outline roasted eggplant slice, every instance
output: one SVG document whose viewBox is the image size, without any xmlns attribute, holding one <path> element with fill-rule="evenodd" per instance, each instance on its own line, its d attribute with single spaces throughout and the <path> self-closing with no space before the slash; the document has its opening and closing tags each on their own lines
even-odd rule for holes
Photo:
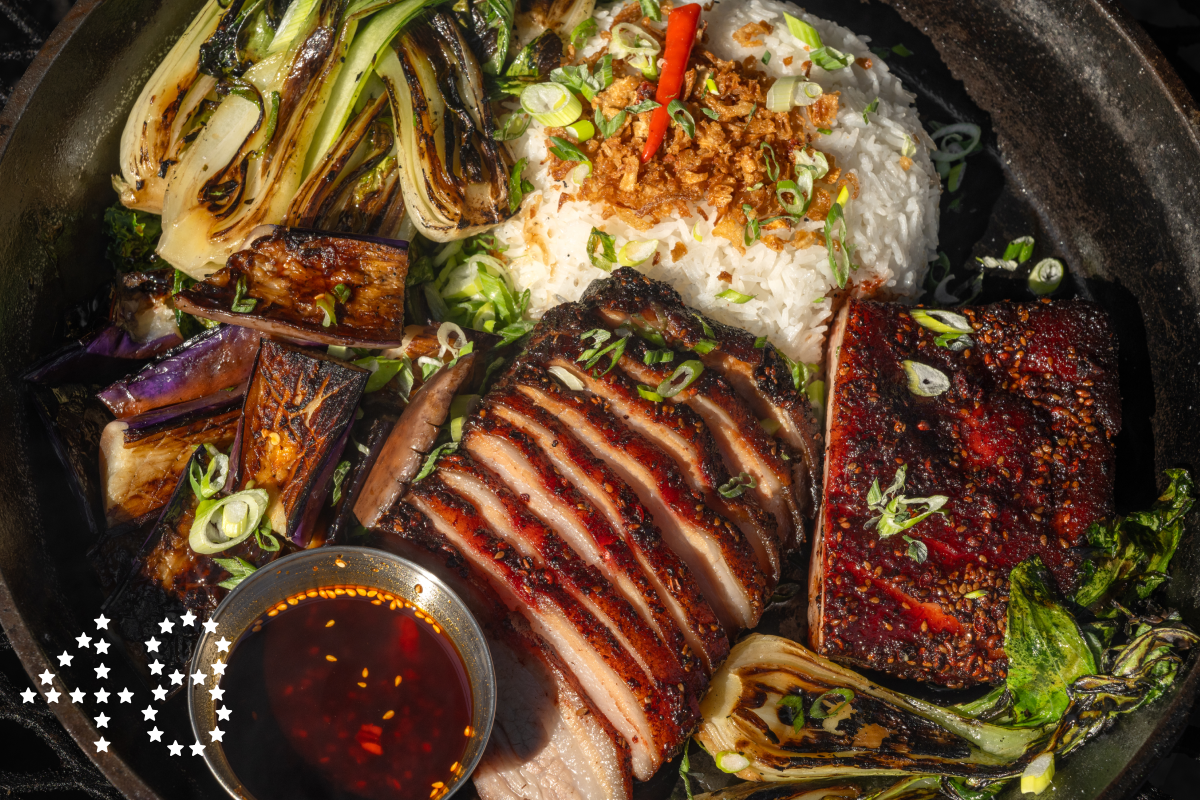
<svg viewBox="0 0 1200 800">
<path fill-rule="evenodd" d="M 412 222 L 426 237 L 443 242 L 475 235 L 513 216 L 509 201 L 510 164 L 506 152 L 494 138 L 495 128 L 480 67 L 452 16 L 440 12 L 403 32 L 382 55 L 375 69 L 390 95 L 399 139 L 398 158 L 406 208 Z"/>
<path fill-rule="evenodd" d="M 403 342 L 405 281 L 408 268 L 408 246 L 392 246 L 367 239 L 272 227 L 253 239 L 249 247 L 231 256 L 227 265 L 204 281 L 175 295 L 176 307 L 191 314 L 304 341 L 375 348 L 395 346 Z"/>
<path fill-rule="evenodd" d="M 139 415 L 151 410 L 198 399 L 215 393 L 244 385 L 248 380 L 258 348 L 259 331 L 232 325 L 223 325 L 205 331 L 163 355 L 135 375 L 121 379 L 98 394 L 99 398 L 118 419 Z"/>
<path fill-rule="evenodd" d="M 206 409 L 201 413 L 177 412 L 174 419 L 163 419 L 164 414 L 152 411 L 153 418 L 136 417 L 114 421 L 105 428 L 100 440 L 100 469 L 105 515 L 109 527 L 140 519 L 164 507 L 183 474 L 186 464 L 197 446 L 209 443 L 224 451 L 232 444 L 240 415 L 236 395 L 229 394 L 222 409 Z"/>
<path fill-rule="evenodd" d="M 358 403 L 370 375 L 369 371 L 296 346 L 264 338 L 257 358 L 231 459 L 235 485 L 239 490 L 248 488 L 248 481 L 254 481 L 254 488 L 266 490 L 271 501 L 266 515 L 274 531 L 283 534 L 301 546 L 307 545 L 313 534 L 312 525 L 328 493 L 332 475 L 343 450 Z"/>
</svg>

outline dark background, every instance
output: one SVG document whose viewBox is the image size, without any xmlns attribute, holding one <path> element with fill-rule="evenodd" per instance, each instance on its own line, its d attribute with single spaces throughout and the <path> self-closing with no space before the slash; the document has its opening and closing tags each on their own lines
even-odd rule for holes
<svg viewBox="0 0 1200 800">
<path fill-rule="evenodd" d="M 6 637 L 0 631 L 0 796 L 41 800 L 77 800 L 120 797 L 57 722 L 45 703 L 24 705 L 17 693 L 31 686 L 31 680 L 16 657 Z M 1122 4 L 1154 40 L 1193 95 L 1200 98 L 1200 1 L 1186 0 L 1120 0 Z M 0 106 L 7 102 L 13 88 L 51 30 L 68 11 L 75 0 L 0 0 Z M 1147 782 L 1136 796 L 1138 800 L 1192 800 L 1200 796 L 1200 704 L 1192 710 L 1191 722 L 1174 751 L 1156 766 Z"/>
</svg>

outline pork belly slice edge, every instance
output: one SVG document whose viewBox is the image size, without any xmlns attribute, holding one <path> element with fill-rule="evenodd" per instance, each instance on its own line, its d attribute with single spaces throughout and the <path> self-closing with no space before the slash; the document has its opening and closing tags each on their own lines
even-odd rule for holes
<svg viewBox="0 0 1200 800">
<path fill-rule="evenodd" d="M 404 504 L 398 504 L 395 514 L 383 519 L 381 529 L 388 533 L 377 545 L 425 568 L 449 586 L 464 601 L 481 624 L 491 653 L 497 680 L 497 707 L 491 740 L 472 777 L 482 800 L 627 800 L 632 797 L 632 772 L 629 746 L 588 697 L 563 663 L 521 618 L 508 611 L 483 578 L 468 568 L 461 554 L 430 530 L 428 521 Z"/>
<path fill-rule="evenodd" d="M 483 573 L 509 609 L 522 615 L 534 631 L 556 651 L 605 716 L 630 744 L 634 775 L 640 780 L 648 779 L 686 737 L 686 732 L 674 726 L 657 707 L 659 696 L 647 682 L 641 669 L 601 622 L 567 596 L 550 575 L 536 568 L 495 534 L 471 504 L 454 495 L 435 474 L 413 485 L 405 499 L 428 519 L 434 530 L 460 551 L 473 567 Z"/>
<path fill-rule="evenodd" d="M 629 547 L 696 655 L 701 659 L 706 673 L 711 674 L 729 651 L 730 644 L 715 612 L 703 595 L 689 567 L 663 539 L 649 512 L 629 487 L 554 417 L 521 395 L 511 393 L 506 399 L 511 406 L 486 401 L 483 413 L 493 415 L 523 432 L 536 442 L 558 470 L 603 514 Z"/>
<path fill-rule="evenodd" d="M 587 498 L 551 464 L 549 459 L 529 436 L 492 414 L 475 417 L 464 433 L 461 446 L 478 460 L 488 464 L 527 505 L 529 510 L 560 535 L 578 556 L 602 574 L 639 614 L 671 652 L 675 653 L 684 672 L 683 680 L 699 696 L 707 686 L 706 673 L 701 662 L 686 642 L 681 630 L 667 609 L 649 574 L 644 572 L 627 543 Z"/>
<path fill-rule="evenodd" d="M 726 498 L 718 492 L 731 478 L 704 420 L 686 405 L 652 402 L 641 397 L 631 380 L 616 371 L 597 376 L 598 368 L 589 372 L 572 359 L 554 356 L 547 364 L 566 370 L 580 380 L 585 391 L 604 402 L 592 408 L 593 416 L 604 410 L 615 425 L 622 423 L 673 458 L 689 487 L 712 511 L 735 523 L 755 552 L 759 567 L 773 589 L 780 576 L 780 544 L 774 519 L 767 516 L 749 496 Z"/>
<path fill-rule="evenodd" d="M 782 355 L 769 344 L 756 348 L 757 339 L 749 332 L 711 321 L 683 304 L 681 296 L 664 283 L 650 279 L 633 269 L 620 267 L 605 279 L 594 281 L 581 298 L 580 304 L 594 310 L 614 326 L 628 324 L 636 330 L 656 332 L 672 348 L 693 351 L 702 343 L 715 343 L 715 348 L 699 357 L 705 367 L 722 374 L 760 418 L 771 418 L 780 424 L 780 434 L 800 457 L 795 464 L 795 496 L 806 517 L 815 513 L 819 499 L 818 477 L 821 473 L 823 456 L 820 425 L 806 397 L 795 390 L 789 368 Z"/>
<path fill-rule="evenodd" d="M 710 510 L 690 491 L 672 459 L 625 426 L 599 427 L 586 415 L 587 407 L 574 404 L 572 397 L 546 376 L 525 373 L 520 384 L 512 390 L 561 419 L 590 450 L 630 486 L 656 522 L 668 544 L 688 566 L 709 603 L 729 633 L 756 625 L 765 602 L 766 580 L 758 566 L 752 549 L 738 529 Z M 515 403 L 506 396 L 493 399 L 515 408 Z"/>
<path fill-rule="evenodd" d="M 1008 669 L 1003 649 L 1009 570 L 1029 556 L 1040 556 L 1065 594 L 1074 590 L 1081 544 L 1089 524 L 1113 514 L 1114 439 L 1121 426 L 1114 337 L 1101 309 L 1077 300 L 959 309 L 975 329 L 965 350 L 936 345 L 937 333 L 918 325 L 903 306 L 851 300 L 836 323 L 830 343 L 829 445 L 820 538 L 814 545 L 810 583 L 813 647 L 824 655 L 903 676 L 957 686 L 999 681 Z M 868 523 L 876 514 L 865 501 L 873 481 L 886 490 L 902 464 L 907 472 L 902 494 L 909 499 L 945 495 L 945 511 L 885 540 Z M 931 366 L 947 376 L 950 388 L 932 397 L 916 396 L 907 387 L 904 360 Z M 928 549 L 924 564 L 911 557 L 905 535 Z"/>
<path fill-rule="evenodd" d="M 688 729 L 698 720 L 698 697 L 685 695 L 684 674 L 678 659 L 604 576 L 581 560 L 558 535 L 530 512 L 518 498 L 491 473 L 465 455 L 455 453 L 438 464 L 438 475 L 446 485 L 460 497 L 471 503 L 495 533 L 540 568 L 554 575 L 555 582 L 577 603 L 608 628 L 610 634 L 639 665 L 647 682 L 660 694 L 659 711 L 672 717 L 675 725 Z"/>
</svg>

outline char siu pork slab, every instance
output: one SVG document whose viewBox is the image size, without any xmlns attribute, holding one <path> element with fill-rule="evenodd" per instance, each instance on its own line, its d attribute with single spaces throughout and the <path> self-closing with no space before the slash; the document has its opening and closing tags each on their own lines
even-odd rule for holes
<svg viewBox="0 0 1200 800">
<path fill-rule="evenodd" d="M 698 723 L 698 705 L 711 674 L 728 652 L 731 637 L 757 623 L 788 555 L 803 538 L 811 477 L 820 461 L 820 433 L 807 401 L 795 388 L 789 364 L 779 352 L 739 330 L 717 327 L 685 307 L 670 289 L 625 268 L 592 286 L 585 302 L 561 305 L 544 316 L 522 351 L 462 423 L 454 451 L 422 469 L 407 487 L 374 472 L 369 478 L 403 493 L 394 501 L 373 503 L 367 526 L 453 558 L 473 583 L 496 595 L 507 627 L 529 631 L 528 637 L 504 638 L 502 676 L 526 702 L 525 711 L 510 715 L 476 782 L 484 799 L 627 796 L 628 787 L 581 754 L 613 750 L 611 736 L 620 736 L 634 777 L 644 781 L 677 752 Z M 777 438 L 758 423 L 763 417 L 779 420 Z M 579 713 L 602 715 L 603 726 L 579 721 Z"/>
<path fill-rule="evenodd" d="M 829 341 L 830 383 L 824 496 L 810 570 L 810 639 L 823 656 L 899 675 L 958 687 L 1003 679 L 1008 665 L 1003 650 L 1009 570 L 1032 554 L 1041 557 L 1066 595 L 1073 591 L 1081 556 L 1077 550 L 1090 523 L 1111 516 L 1114 472 L 1113 440 L 1120 428 L 1115 342 L 1105 314 L 1093 304 L 1075 301 L 1000 304 L 951 313 L 852 300 L 841 312 Z"/>
</svg>

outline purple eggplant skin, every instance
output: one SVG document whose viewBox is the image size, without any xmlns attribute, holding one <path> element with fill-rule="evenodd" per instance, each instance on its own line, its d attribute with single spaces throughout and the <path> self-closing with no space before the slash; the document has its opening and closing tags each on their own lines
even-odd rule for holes
<svg viewBox="0 0 1200 800">
<path fill-rule="evenodd" d="M 314 527 L 303 522 L 313 519 L 328 495 L 330 479 L 371 372 L 323 354 L 266 337 L 262 338 L 231 457 L 234 484 L 240 491 L 253 479 L 256 488 L 266 489 L 270 498 L 267 516 L 273 528 L 303 548 L 312 537 Z"/>
<path fill-rule="evenodd" d="M 43 385 L 54 386 L 70 382 L 101 383 L 110 381 L 116 376 L 129 371 L 131 366 L 165 352 L 181 342 L 177 334 L 168 335 L 149 342 L 138 342 L 128 332 L 116 325 L 110 324 L 88 334 L 81 339 L 64 346 L 35 363 L 23 377 L 28 381 Z"/>
<path fill-rule="evenodd" d="M 195 316 L 254 328 L 264 333 L 321 344 L 381 348 L 397 346 L 403 341 L 405 283 L 408 270 L 408 249 L 330 233 L 303 232 L 281 227 L 267 227 L 247 248 L 231 255 L 225 266 L 203 281 L 174 295 L 175 307 Z"/>
<path fill-rule="evenodd" d="M 250 374 L 261 334 L 251 329 L 230 325 L 223 325 L 217 328 L 206 330 L 167 352 L 135 374 L 117 381 L 99 393 L 99 398 L 118 419 L 139 415 L 151 410 L 189 401 L 246 383 Z"/>
<path fill-rule="evenodd" d="M 247 381 L 239 385 L 191 400 L 173 405 L 157 408 L 124 420 L 128 426 L 128 430 L 143 435 L 154 430 L 179 426 L 193 420 L 212 416 L 236 406 L 240 408 L 248 385 Z"/>
</svg>

